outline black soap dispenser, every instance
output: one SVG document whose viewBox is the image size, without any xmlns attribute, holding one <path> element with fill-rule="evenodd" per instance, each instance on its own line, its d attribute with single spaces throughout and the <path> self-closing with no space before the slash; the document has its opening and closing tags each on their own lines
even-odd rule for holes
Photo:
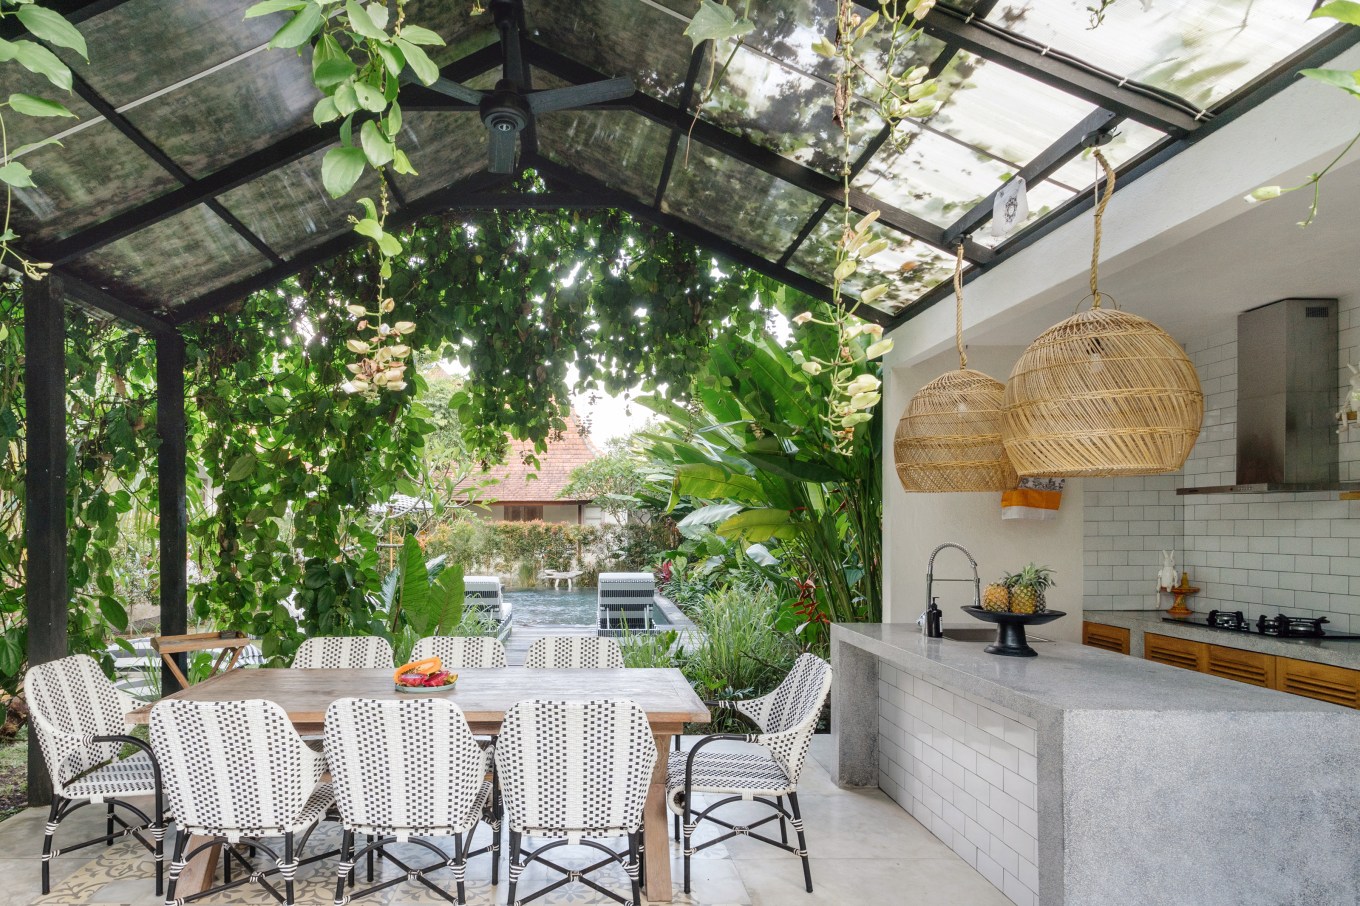
<svg viewBox="0 0 1360 906">
<path fill-rule="evenodd" d="M 925 634 L 929 638 L 942 638 L 942 613 L 938 605 L 938 598 L 932 597 L 929 604 L 926 614 Z"/>
</svg>

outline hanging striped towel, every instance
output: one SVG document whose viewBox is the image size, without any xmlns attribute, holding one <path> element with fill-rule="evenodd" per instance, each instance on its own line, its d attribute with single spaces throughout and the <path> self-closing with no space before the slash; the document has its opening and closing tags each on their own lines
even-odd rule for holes
<svg viewBox="0 0 1360 906">
<path fill-rule="evenodd" d="M 1001 502 L 1003 519 L 1048 520 L 1055 519 L 1060 506 L 1065 479 L 1059 478 L 1020 478 L 1016 488 L 1003 492 Z"/>
</svg>

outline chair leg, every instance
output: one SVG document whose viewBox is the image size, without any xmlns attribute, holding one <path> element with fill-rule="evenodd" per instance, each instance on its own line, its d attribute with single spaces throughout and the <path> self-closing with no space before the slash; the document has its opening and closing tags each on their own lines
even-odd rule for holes
<svg viewBox="0 0 1360 906">
<path fill-rule="evenodd" d="M 106 808 L 106 834 L 108 838 L 105 843 L 106 847 L 111 847 L 113 843 L 112 835 L 114 832 L 114 803 L 108 802 Z"/>
<path fill-rule="evenodd" d="M 641 830 L 628 835 L 628 843 L 629 861 L 627 867 L 627 872 L 631 880 L 632 892 L 632 904 L 642 904 L 641 881 L 642 865 L 639 852 L 640 852 L 639 843 L 641 835 Z"/>
<path fill-rule="evenodd" d="M 690 791 L 687 790 L 683 810 L 683 840 L 682 844 L 683 850 L 683 891 L 688 895 L 691 891 L 691 858 L 693 853 L 692 846 L 692 836 L 694 828 L 691 822 L 692 807 Z"/>
<path fill-rule="evenodd" d="M 369 848 L 366 859 L 367 863 L 367 881 L 372 882 L 375 876 L 375 849 Z M 366 836 L 366 841 L 370 846 L 374 841 L 374 835 L 370 834 Z"/>
<path fill-rule="evenodd" d="M 284 864 L 279 867 L 284 880 L 285 894 L 284 906 L 294 906 L 295 902 L 294 877 L 297 866 L 295 861 L 294 848 L 294 836 L 292 832 L 284 834 Z"/>
<path fill-rule="evenodd" d="M 521 845 L 521 834 L 511 829 L 509 833 L 510 863 L 508 877 L 507 905 L 512 906 L 516 903 L 516 890 L 519 876 L 524 866 L 520 865 Z"/>
<path fill-rule="evenodd" d="M 353 867 L 345 867 L 352 861 L 354 846 L 354 835 L 352 831 L 345 830 L 342 835 L 340 851 L 340 863 L 337 869 L 337 880 L 334 900 L 337 904 L 343 901 L 345 888 L 348 883 L 351 887 L 353 883 Z"/>
<path fill-rule="evenodd" d="M 681 837 L 680 817 L 677 813 L 673 818 L 674 839 L 678 842 Z M 680 752 L 682 748 L 682 741 L 680 733 L 674 736 L 674 747 L 676 752 Z"/>
<path fill-rule="evenodd" d="M 176 898 L 176 890 L 180 873 L 184 867 L 183 863 L 184 855 L 191 836 L 181 828 L 177 833 L 174 851 L 170 868 L 165 896 L 167 903 L 173 903 Z"/>
<path fill-rule="evenodd" d="M 491 834 L 491 886 L 497 886 L 499 881 L 499 868 L 502 832 L 503 810 L 503 802 L 498 775 L 493 765 L 492 807 Z"/>
<path fill-rule="evenodd" d="M 223 878 L 223 883 L 226 884 L 230 883 L 232 879 L 231 859 L 234 847 L 228 842 L 224 841 L 222 844 L 222 851 L 221 855 Z"/>
<path fill-rule="evenodd" d="M 58 816 L 62 798 L 54 794 L 50 806 L 48 819 L 45 829 L 41 865 L 41 888 L 43 896 L 50 893 L 50 862 L 53 857 L 52 852 L 55 832 L 59 823 Z"/>
<path fill-rule="evenodd" d="M 791 792 L 787 795 L 793 817 L 792 821 L 798 840 L 798 853 L 801 857 L 805 879 L 806 889 L 810 894 L 813 890 L 811 874 L 803 823 L 796 794 Z"/>
<path fill-rule="evenodd" d="M 781 842 L 786 846 L 788 845 L 787 826 L 786 820 L 782 811 L 784 807 L 784 796 L 778 796 L 776 801 L 781 811 L 779 819 L 780 827 Z"/>
<path fill-rule="evenodd" d="M 158 790 L 155 800 L 155 824 L 152 829 L 154 844 L 154 857 L 156 865 L 156 897 L 162 897 L 164 892 L 164 841 L 166 830 L 166 820 L 164 814 L 164 807 L 162 793 Z"/>
</svg>

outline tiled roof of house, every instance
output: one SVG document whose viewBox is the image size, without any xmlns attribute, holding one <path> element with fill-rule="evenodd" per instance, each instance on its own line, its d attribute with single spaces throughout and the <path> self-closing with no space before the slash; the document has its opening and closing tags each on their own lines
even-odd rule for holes
<svg viewBox="0 0 1360 906">
<path fill-rule="evenodd" d="M 511 441 L 505 463 L 491 468 L 481 476 L 498 479 L 498 483 L 485 487 L 484 494 L 497 502 L 518 503 L 588 503 L 590 498 L 562 498 L 558 495 L 566 488 L 575 469 L 594 460 L 601 454 L 587 433 L 583 433 L 573 413 L 567 417 L 567 428 L 560 439 L 549 441 L 546 452 L 538 455 L 539 467 L 536 471 L 533 466 L 524 462 L 524 455 L 533 453 L 533 442 Z"/>
</svg>

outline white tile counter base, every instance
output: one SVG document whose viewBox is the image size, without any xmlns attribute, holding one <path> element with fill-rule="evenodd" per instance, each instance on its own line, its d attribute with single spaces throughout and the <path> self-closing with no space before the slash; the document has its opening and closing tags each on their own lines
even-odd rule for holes
<svg viewBox="0 0 1360 906">
<path fill-rule="evenodd" d="M 1038 904 L 1036 724 L 1033 720 L 883 664 L 879 673 L 879 787 L 1019 906 Z"/>
</svg>

